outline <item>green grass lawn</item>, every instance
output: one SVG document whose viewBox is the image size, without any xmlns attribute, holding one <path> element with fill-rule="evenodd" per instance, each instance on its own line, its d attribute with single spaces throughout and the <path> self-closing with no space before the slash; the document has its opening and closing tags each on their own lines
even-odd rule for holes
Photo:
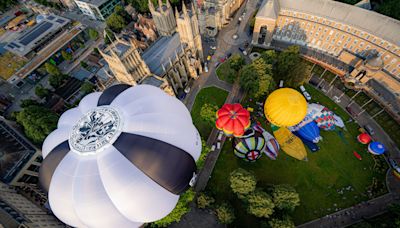
<svg viewBox="0 0 400 228">
<path fill-rule="evenodd" d="M 225 81 L 232 84 L 233 83 L 232 79 L 233 77 L 229 75 L 237 74 L 236 73 L 236 71 L 231 68 L 230 68 L 229 64 L 229 60 L 228 60 L 223 63 L 216 69 L 216 73 L 218 78 L 223 81 Z"/>
<path fill-rule="evenodd" d="M 259 227 L 262 220 L 247 214 L 245 206 L 231 191 L 229 184 L 229 173 L 240 167 L 253 172 L 257 178 L 258 182 L 257 187 L 267 188 L 272 184 L 289 184 L 295 187 L 300 196 L 301 204 L 292 215 L 294 221 L 297 225 L 331 213 L 337 208 L 346 208 L 369 198 L 366 194 L 367 189 L 372 183 L 373 177 L 378 180 L 379 186 L 375 192 L 375 196 L 385 193 L 384 179 L 386 166 L 378 171 L 373 168 L 375 162 L 372 155 L 367 152 L 367 147 L 358 143 L 356 139 L 358 132 L 358 125 L 354 123 L 346 123 L 347 132 L 343 130 L 344 140 L 334 131 L 329 132 L 321 131 L 323 141 L 318 144 L 322 148 L 316 153 L 308 153 L 309 162 L 295 160 L 281 151 L 276 161 L 272 161 L 265 156 L 255 163 L 247 163 L 236 158 L 232 151 L 231 141 L 226 141 L 206 190 L 210 194 L 214 196 L 218 202 L 227 201 L 234 205 L 236 218 L 233 225 L 237 227 Z M 314 99 L 332 110 L 345 121 L 350 118 L 348 114 L 327 97 L 311 87 L 307 86 L 307 89 Z M 342 195 L 336 191 L 348 186 L 352 186 L 354 190 L 350 191 L 344 190 Z M 352 151 L 356 151 L 363 157 L 362 161 L 356 160 Z M 245 107 L 250 106 L 256 109 L 254 99 L 252 102 L 244 101 Z M 264 117 L 258 117 L 259 122 L 264 122 Z M 376 158 L 381 165 L 382 159 Z"/>
<path fill-rule="evenodd" d="M 209 134 L 214 126 L 214 124 L 204 121 L 200 116 L 200 111 L 202 106 L 207 103 L 221 107 L 224 103 L 227 97 L 228 93 L 227 91 L 214 87 L 209 87 L 201 90 L 196 97 L 196 99 L 191 112 L 194 124 L 199 131 L 200 134 L 204 140 L 207 140 Z"/>
</svg>

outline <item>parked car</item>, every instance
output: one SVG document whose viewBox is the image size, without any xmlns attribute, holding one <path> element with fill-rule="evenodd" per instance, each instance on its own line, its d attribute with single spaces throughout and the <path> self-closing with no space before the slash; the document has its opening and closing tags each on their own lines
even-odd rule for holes
<svg viewBox="0 0 400 228">
<path fill-rule="evenodd" d="M 226 57 L 221 57 L 223 58 L 219 58 L 221 59 L 218 61 L 222 63 L 226 61 Z"/>
<path fill-rule="evenodd" d="M 223 133 L 224 132 L 220 131 L 217 138 L 219 141 L 222 139 Z"/>
<path fill-rule="evenodd" d="M 216 50 L 218 48 L 215 46 L 211 46 L 209 47 L 213 50 Z"/>
<path fill-rule="evenodd" d="M 232 55 L 232 53 L 228 53 L 227 56 L 227 58 L 230 58 Z"/>
<path fill-rule="evenodd" d="M 207 74 L 208 71 L 208 67 L 207 64 L 205 64 L 204 69 L 204 70 Z"/>
<path fill-rule="evenodd" d="M 369 125 L 368 124 L 364 126 L 364 128 L 367 132 L 368 134 L 372 136 L 373 134 L 374 136 L 375 132 L 373 128 Z"/>
<path fill-rule="evenodd" d="M 219 66 L 220 62 L 216 62 L 214 66 L 216 68 Z"/>
<path fill-rule="evenodd" d="M 310 101 L 311 99 L 311 95 L 306 91 L 304 91 L 303 94 L 307 101 Z"/>
<path fill-rule="evenodd" d="M 283 79 L 282 81 L 281 79 L 279 83 L 279 88 L 282 88 L 284 83 Z"/>
<path fill-rule="evenodd" d="M 302 85 L 301 84 L 300 89 L 302 92 L 306 92 L 306 90 L 304 86 Z"/>
<path fill-rule="evenodd" d="M 212 145 L 211 150 L 211 151 L 215 151 L 216 145 Z"/>
<path fill-rule="evenodd" d="M 185 88 L 184 91 L 185 93 L 189 93 L 191 89 L 189 86 Z"/>
<path fill-rule="evenodd" d="M 390 158 L 389 157 L 389 162 L 392 168 L 393 169 L 400 173 L 400 167 L 396 161 L 394 159 Z"/>
<path fill-rule="evenodd" d="M 349 107 L 344 108 L 351 114 L 349 115 L 354 115 L 353 110 Z"/>
<path fill-rule="evenodd" d="M 217 142 L 217 149 L 221 149 L 221 143 L 219 142 Z"/>
</svg>

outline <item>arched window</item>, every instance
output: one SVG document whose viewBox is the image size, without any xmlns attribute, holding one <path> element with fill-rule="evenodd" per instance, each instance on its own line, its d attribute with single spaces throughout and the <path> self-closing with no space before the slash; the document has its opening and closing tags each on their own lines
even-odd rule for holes
<svg viewBox="0 0 400 228">
<path fill-rule="evenodd" d="M 262 26 L 260 29 L 260 31 L 258 41 L 259 44 L 264 44 L 267 34 L 267 26 Z"/>
</svg>

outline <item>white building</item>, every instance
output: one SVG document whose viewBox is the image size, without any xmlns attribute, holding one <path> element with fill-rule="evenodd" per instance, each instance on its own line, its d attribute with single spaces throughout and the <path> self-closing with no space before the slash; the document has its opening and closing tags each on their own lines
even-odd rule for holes
<svg viewBox="0 0 400 228">
<path fill-rule="evenodd" d="M 121 0 L 75 0 L 75 2 L 78 7 L 81 11 L 82 13 L 94 19 L 99 20 L 104 20 L 113 13 L 115 6 L 120 4 Z"/>
</svg>

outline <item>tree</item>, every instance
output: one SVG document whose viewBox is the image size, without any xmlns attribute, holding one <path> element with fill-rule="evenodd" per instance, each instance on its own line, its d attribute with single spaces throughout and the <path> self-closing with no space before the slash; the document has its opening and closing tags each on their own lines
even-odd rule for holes
<svg viewBox="0 0 400 228">
<path fill-rule="evenodd" d="M 274 77 L 275 81 L 284 80 L 286 85 L 290 87 L 297 87 L 302 84 L 308 76 L 307 70 L 307 66 L 300 56 L 300 50 L 298 46 L 289 46 L 288 48 L 279 54 L 277 59 L 277 63 L 274 68 Z"/>
<path fill-rule="evenodd" d="M 276 52 L 277 51 L 272 50 L 268 50 L 261 53 L 261 58 L 263 58 L 265 62 L 265 63 L 273 65 L 275 65 L 277 61 L 277 56 L 278 56 Z"/>
<path fill-rule="evenodd" d="M 272 74 L 272 66 L 271 64 L 267 64 L 263 58 L 259 58 L 254 61 L 253 62 L 252 64 L 258 76 L 258 89 L 256 90 L 251 90 L 249 94 L 253 96 L 257 99 L 262 96 L 266 95 L 268 93 L 273 89 L 275 84 L 274 85 Z"/>
<path fill-rule="evenodd" d="M 268 224 L 269 224 L 271 228 L 294 228 L 295 226 L 293 222 L 288 216 L 285 216 L 282 220 L 274 218 L 269 221 Z"/>
<path fill-rule="evenodd" d="M 39 98 L 43 98 L 49 95 L 49 90 L 40 85 L 39 85 L 35 87 L 35 93 Z"/>
<path fill-rule="evenodd" d="M 248 195 L 247 197 L 248 207 L 247 209 L 249 213 L 257 217 L 268 218 L 271 216 L 274 211 L 274 206 L 275 206 L 272 200 L 272 199 L 267 193 L 260 190 L 256 190 Z"/>
<path fill-rule="evenodd" d="M 242 88 L 248 92 L 251 93 L 253 93 L 258 90 L 259 85 L 258 76 L 252 64 L 251 64 L 243 67 L 243 68 L 240 72 L 240 78 L 239 82 Z"/>
<path fill-rule="evenodd" d="M 21 100 L 21 102 L 20 107 L 23 108 L 33 105 L 34 105 L 38 106 L 39 104 L 36 100 L 30 99 L 24 99 L 26 100 Z"/>
<path fill-rule="evenodd" d="M 66 78 L 67 78 L 67 75 L 59 74 L 57 75 L 51 75 L 48 80 L 50 85 L 54 88 L 57 88 L 61 86 Z"/>
<path fill-rule="evenodd" d="M 233 222 L 235 218 L 234 211 L 231 205 L 225 203 L 216 207 L 215 212 L 219 222 L 223 224 L 229 224 Z"/>
<path fill-rule="evenodd" d="M 90 39 L 95 40 L 97 39 L 99 34 L 98 35 L 98 31 L 92 28 L 89 28 L 88 31 Z"/>
<path fill-rule="evenodd" d="M 126 25 L 125 19 L 121 15 L 114 13 L 113 13 L 106 19 L 106 23 L 109 28 L 113 31 L 118 33 L 121 32 L 122 29 L 126 27 L 127 23 Z"/>
<path fill-rule="evenodd" d="M 14 0 L 3 0 L 1 1 L 0 2 L 0 11 L 5 11 L 11 6 L 12 6 L 18 2 Z"/>
<path fill-rule="evenodd" d="M 209 104 L 210 103 L 206 103 L 201 107 L 200 114 L 201 118 L 205 121 L 209 123 L 214 124 L 216 120 L 216 113 L 218 109 L 219 108 L 215 105 Z"/>
<path fill-rule="evenodd" d="M 203 138 L 202 140 L 202 150 L 199 158 L 196 162 L 197 167 L 199 170 L 204 166 L 205 160 L 207 156 L 207 155 L 210 151 L 210 147 L 208 146 L 207 145 L 205 140 Z"/>
<path fill-rule="evenodd" d="M 132 19 L 132 18 L 124 8 L 123 6 L 119 5 L 117 5 L 116 7 L 115 5 L 114 12 L 117 14 L 123 17 L 125 21 L 126 24 L 130 24 L 129 23 Z"/>
<path fill-rule="evenodd" d="M 230 67 L 236 71 L 238 72 L 241 69 L 245 63 L 245 59 L 239 54 L 234 54 L 229 60 Z"/>
<path fill-rule="evenodd" d="M 200 193 L 197 198 L 197 202 L 198 208 L 204 209 L 210 207 L 215 201 L 215 199 L 214 198 L 203 193 Z"/>
<path fill-rule="evenodd" d="M 41 106 L 32 105 L 26 107 L 21 111 L 16 114 L 16 120 L 19 124 L 23 126 L 26 136 L 34 142 L 39 144 L 43 142 L 45 138 L 49 134 L 56 128 L 58 119 L 58 115 L 48 109 Z"/>
<path fill-rule="evenodd" d="M 156 226 L 161 227 L 166 227 L 170 224 L 174 222 L 178 222 L 181 220 L 182 216 L 189 212 L 190 210 L 189 204 L 192 202 L 195 196 L 195 192 L 190 189 L 181 195 L 176 206 L 173 210 L 172 212 L 162 219 L 154 222 L 153 224 Z"/>
<path fill-rule="evenodd" d="M 62 49 L 61 54 L 64 59 L 68 61 L 72 60 L 73 57 L 71 53 L 69 53 L 64 50 L 63 51 Z"/>
<path fill-rule="evenodd" d="M 396 19 L 399 20 L 400 20 L 400 4 L 398 0 L 384 0 L 386 1 L 381 1 L 381 3 L 378 7 L 376 11 L 380 13 Z"/>
<path fill-rule="evenodd" d="M 295 207 L 300 205 L 300 200 L 299 195 L 294 188 L 288 185 L 275 185 L 273 189 L 273 193 L 272 194 L 273 200 L 277 208 L 284 210 L 294 211 Z"/>
<path fill-rule="evenodd" d="M 81 60 L 80 64 L 83 68 L 87 68 L 88 66 L 88 64 L 86 62 L 82 61 Z"/>
<path fill-rule="evenodd" d="M 91 82 L 87 81 L 85 81 L 81 86 L 80 90 L 84 93 L 87 94 L 94 91 L 95 87 Z"/>
<path fill-rule="evenodd" d="M 233 192 L 240 195 L 244 195 L 249 194 L 249 193 L 254 191 L 256 186 L 256 181 L 257 183 L 255 176 L 249 172 L 241 168 L 239 168 L 230 173 L 230 185 Z"/>
<path fill-rule="evenodd" d="M 45 65 L 46 70 L 49 74 L 54 75 L 61 75 L 61 72 L 58 67 L 48 62 L 46 62 Z"/>
</svg>

